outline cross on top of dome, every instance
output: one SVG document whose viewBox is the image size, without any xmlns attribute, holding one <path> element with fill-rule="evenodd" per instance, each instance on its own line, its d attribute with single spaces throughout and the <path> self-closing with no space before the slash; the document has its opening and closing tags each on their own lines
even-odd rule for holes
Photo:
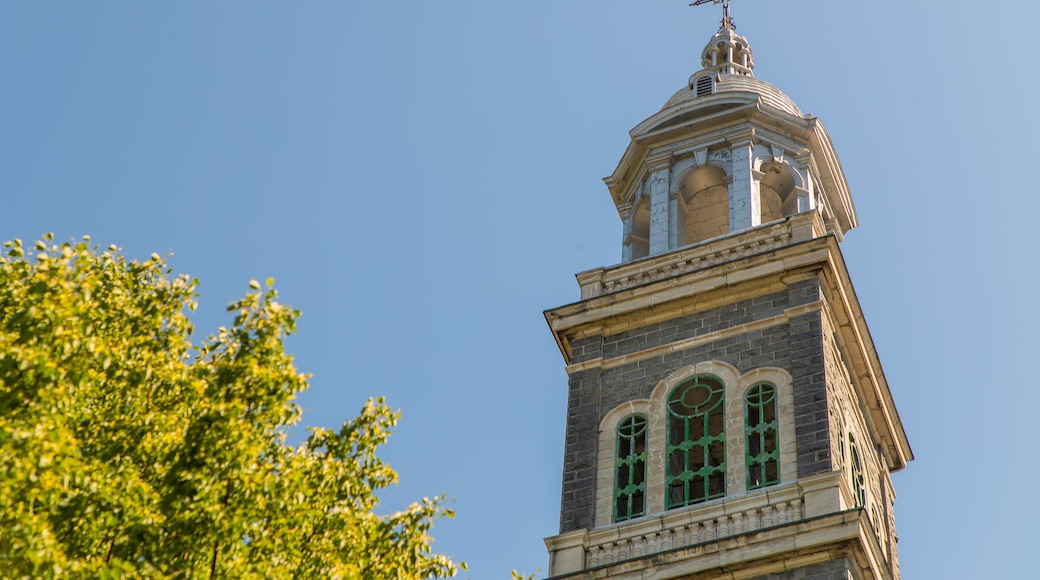
<svg viewBox="0 0 1040 580">
<path fill-rule="evenodd" d="M 730 9 L 730 0 L 696 0 L 689 6 L 698 6 L 706 4 L 710 2 L 717 5 L 721 4 L 723 8 L 723 17 L 720 28 L 720 32 L 725 29 L 735 30 L 735 24 L 731 16 Z"/>
</svg>

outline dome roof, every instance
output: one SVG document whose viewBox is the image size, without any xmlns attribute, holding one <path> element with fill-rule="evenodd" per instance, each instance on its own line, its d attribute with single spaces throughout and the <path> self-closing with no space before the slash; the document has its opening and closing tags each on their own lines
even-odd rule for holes
<svg viewBox="0 0 1040 580">
<path fill-rule="evenodd" d="M 715 82 L 713 94 L 732 92 L 754 93 L 760 96 L 763 103 L 771 107 L 799 117 L 804 116 L 795 103 L 787 95 L 771 84 L 751 76 L 732 74 L 721 74 Z M 715 76 L 713 71 L 703 71 L 693 76 L 689 85 L 676 92 L 663 106 L 662 110 L 700 98 L 707 98 L 712 95 L 707 95 L 699 97 L 695 88 L 697 79 L 706 75 Z"/>
<path fill-rule="evenodd" d="M 728 92 L 749 93 L 758 95 L 764 104 L 770 107 L 800 117 L 804 116 L 792 100 L 780 90 L 768 83 L 754 77 L 754 59 L 752 51 L 746 38 L 736 33 L 727 13 L 722 26 L 708 42 L 701 53 L 701 70 L 690 77 L 687 87 L 680 90 L 667 101 L 662 110 L 700 98 Z"/>
</svg>

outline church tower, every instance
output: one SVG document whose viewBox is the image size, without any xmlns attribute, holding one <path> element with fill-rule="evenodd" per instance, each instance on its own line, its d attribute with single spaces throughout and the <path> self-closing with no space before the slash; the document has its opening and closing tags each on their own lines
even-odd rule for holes
<svg viewBox="0 0 1040 580">
<path fill-rule="evenodd" d="M 652 116 L 631 130 L 631 143 L 606 183 L 623 224 L 621 264 L 579 273 L 580 301 L 544 313 L 566 361 L 569 389 L 559 534 L 547 539 L 550 579 L 657 579 L 858 580 L 899 578 L 890 473 L 902 469 L 913 456 L 838 245 L 858 221 L 839 158 L 820 120 L 804 113 L 782 91 L 754 76 L 754 60 L 748 40 L 736 33 L 726 7 L 726 19 L 701 53 L 701 69 Z"/>
</svg>

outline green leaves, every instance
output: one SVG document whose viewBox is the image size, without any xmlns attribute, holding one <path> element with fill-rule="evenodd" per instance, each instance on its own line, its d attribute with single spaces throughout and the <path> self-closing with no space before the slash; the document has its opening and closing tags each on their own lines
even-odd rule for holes
<svg viewBox="0 0 1040 580">
<path fill-rule="evenodd" d="M 186 312 L 195 309 L 197 280 L 174 276 L 158 253 L 145 262 L 127 261 L 113 245 L 103 252 L 83 241 L 56 245 L 46 236 L 26 251 L 19 239 L 4 243 L 6 257 L 0 258 L 0 471 L 0 577 L 139 578 L 417 578 L 454 576 L 458 568 L 449 558 L 433 552 L 429 533 L 436 518 L 453 515 L 443 507 L 443 498 L 425 499 L 398 513 L 379 516 L 375 492 L 397 482 L 397 474 L 376 455 L 399 417 L 381 399 L 371 400 L 337 431 L 313 428 L 306 442 L 296 448 L 285 443 L 285 430 L 301 418 L 294 396 L 307 388 L 307 376 L 297 371 L 283 344 L 300 313 L 279 303 L 272 279 L 250 282 L 248 294 L 228 307 L 234 322 L 196 345 Z"/>
</svg>

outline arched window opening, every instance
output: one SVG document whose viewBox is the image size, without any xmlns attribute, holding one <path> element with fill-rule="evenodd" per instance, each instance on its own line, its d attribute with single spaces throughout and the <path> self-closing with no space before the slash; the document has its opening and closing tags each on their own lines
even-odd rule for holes
<svg viewBox="0 0 1040 580">
<path fill-rule="evenodd" d="M 847 464 L 846 455 L 846 449 L 844 437 L 844 423 L 840 415 L 837 420 L 838 422 L 837 438 L 838 448 L 838 465 L 840 470 L 845 473 Z"/>
<path fill-rule="evenodd" d="M 640 415 L 633 415 L 623 420 L 617 427 L 617 446 L 615 466 L 614 509 L 614 521 L 619 522 L 645 515 L 647 440 L 647 417 Z"/>
<path fill-rule="evenodd" d="M 685 215 L 682 245 L 691 244 L 724 235 L 729 232 L 729 196 L 725 172 L 718 167 L 698 167 L 684 178 L 680 186 L 680 194 L 681 208 Z"/>
<path fill-rule="evenodd" d="M 745 395 L 745 415 L 747 486 L 749 490 L 761 488 L 779 483 L 779 456 L 776 387 L 768 383 L 761 383 L 751 387 Z"/>
<path fill-rule="evenodd" d="M 849 441 L 849 448 L 851 467 L 851 475 L 853 492 L 857 507 L 862 507 L 866 505 L 864 477 L 862 466 L 858 449 L 853 435 L 850 431 L 848 435 Z"/>
<path fill-rule="evenodd" d="M 674 389 L 668 399 L 668 434 L 667 449 L 666 504 L 667 510 L 724 496 L 726 491 L 725 471 L 724 386 L 718 377 L 704 375 L 687 380 Z"/>
<path fill-rule="evenodd" d="M 632 220 L 632 226 L 626 243 L 630 246 L 631 252 L 631 259 L 633 260 L 649 256 L 650 207 L 650 201 L 648 197 L 644 197 L 638 203 L 633 211 Z"/>
<path fill-rule="evenodd" d="M 763 176 L 760 180 L 761 222 L 765 223 L 799 213 L 798 198 L 795 192 L 795 180 L 786 167 L 776 162 L 769 162 L 762 165 L 761 170 Z"/>
</svg>

